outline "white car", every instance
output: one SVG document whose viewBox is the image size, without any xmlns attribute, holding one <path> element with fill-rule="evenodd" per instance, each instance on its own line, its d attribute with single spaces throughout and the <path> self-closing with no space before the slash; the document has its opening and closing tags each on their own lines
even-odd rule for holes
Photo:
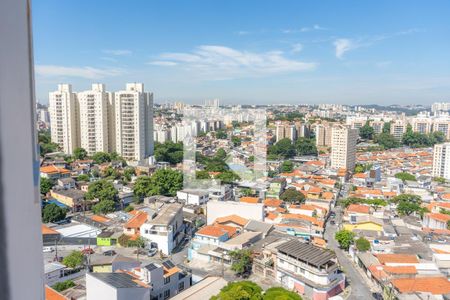
<svg viewBox="0 0 450 300">
<path fill-rule="evenodd" d="M 50 253 L 54 251 L 55 251 L 54 247 L 50 246 L 45 246 L 47 247 L 43 247 L 43 253 Z"/>
</svg>

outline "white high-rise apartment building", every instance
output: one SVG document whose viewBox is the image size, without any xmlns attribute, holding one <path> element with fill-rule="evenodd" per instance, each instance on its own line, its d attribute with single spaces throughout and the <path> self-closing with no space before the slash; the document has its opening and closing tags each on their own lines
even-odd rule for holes
<svg viewBox="0 0 450 300">
<path fill-rule="evenodd" d="M 122 156 L 125 160 L 142 161 L 152 155 L 154 146 L 153 139 L 153 94 L 144 91 L 144 84 L 140 83 L 126 83 L 126 90 L 115 92 L 114 97 L 116 144 L 116 152 Z"/>
<path fill-rule="evenodd" d="M 76 94 L 72 92 L 72 86 L 69 84 L 58 84 L 58 91 L 50 92 L 49 95 L 49 108 L 51 127 L 51 136 L 52 142 L 59 144 L 59 145 L 64 153 L 71 155 L 75 148 L 79 147 L 78 103 Z"/>
<path fill-rule="evenodd" d="M 93 89 L 78 93 L 79 108 L 80 114 L 79 113 L 80 131 L 80 141 L 81 147 L 87 151 L 88 155 L 92 155 L 97 152 L 107 152 L 110 150 L 109 145 L 108 122 L 108 110 L 109 98 L 112 94 L 105 92 L 105 84 L 92 84 L 92 88 Z"/>
<path fill-rule="evenodd" d="M 450 143 L 446 143 L 442 144 L 437 144 L 434 146 L 433 161 L 432 175 L 435 177 L 442 177 L 448 179 L 450 179 Z"/>
<path fill-rule="evenodd" d="M 450 103 L 448 102 L 436 102 L 432 104 L 431 109 L 432 112 L 447 111 L 449 111 L 450 109 Z"/>
<path fill-rule="evenodd" d="M 332 127 L 331 140 L 331 168 L 344 168 L 348 171 L 353 172 L 355 166 L 356 156 L 356 146 L 358 135 L 358 129 L 353 129 L 349 126 L 341 125 L 335 125 Z"/>
</svg>

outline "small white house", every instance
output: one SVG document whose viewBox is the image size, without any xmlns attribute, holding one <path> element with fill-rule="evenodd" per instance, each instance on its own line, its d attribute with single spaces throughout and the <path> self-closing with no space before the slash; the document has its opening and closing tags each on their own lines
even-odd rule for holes
<svg viewBox="0 0 450 300">
<path fill-rule="evenodd" d="M 187 189 L 179 191 L 178 190 L 177 195 L 178 199 L 183 200 L 184 200 L 187 205 L 203 205 L 207 203 L 209 199 L 209 193 L 208 191 L 196 190 L 190 190 Z"/>
</svg>

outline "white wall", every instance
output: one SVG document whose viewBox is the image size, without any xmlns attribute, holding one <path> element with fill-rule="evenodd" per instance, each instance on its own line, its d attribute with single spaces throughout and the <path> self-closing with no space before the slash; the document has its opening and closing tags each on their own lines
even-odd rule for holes
<svg viewBox="0 0 450 300">
<path fill-rule="evenodd" d="M 209 201 L 207 204 L 207 225 L 212 224 L 218 217 L 222 217 L 231 215 L 235 214 L 247 219 L 255 220 L 260 221 L 264 221 L 264 205 L 260 203 L 254 204 L 244 203 L 232 201 Z"/>
</svg>

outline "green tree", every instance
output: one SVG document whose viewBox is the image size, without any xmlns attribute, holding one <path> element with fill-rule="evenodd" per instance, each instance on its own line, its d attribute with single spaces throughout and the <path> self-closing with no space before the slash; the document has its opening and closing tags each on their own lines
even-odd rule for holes
<svg viewBox="0 0 450 300">
<path fill-rule="evenodd" d="M 135 172 L 135 168 L 131 167 L 128 167 L 124 169 L 123 174 L 124 179 L 128 182 L 130 182 L 132 178 L 136 173 Z"/>
<path fill-rule="evenodd" d="M 77 181 L 89 181 L 89 179 L 90 179 L 88 174 L 81 174 L 77 177 Z"/>
<path fill-rule="evenodd" d="M 61 292 L 72 287 L 76 286 L 76 284 L 71 280 L 67 280 L 65 281 L 56 283 L 51 287 L 58 292 Z"/>
<path fill-rule="evenodd" d="M 374 130 L 372 126 L 371 127 L 369 121 L 367 121 L 364 126 L 362 126 L 359 130 L 359 134 L 361 138 L 366 139 L 372 139 L 374 134 Z"/>
<path fill-rule="evenodd" d="M 118 237 L 118 241 L 119 245 L 124 246 L 122 247 L 127 247 L 128 245 L 129 239 L 130 241 L 130 236 L 126 235 L 127 234 L 123 234 Z"/>
<path fill-rule="evenodd" d="M 167 162 L 173 165 L 179 163 L 183 161 L 183 144 L 182 142 L 174 143 L 170 141 L 166 141 L 165 143 L 155 143 L 155 149 L 154 151 L 156 160 L 161 162 L 162 161 Z"/>
<path fill-rule="evenodd" d="M 51 142 L 51 138 L 50 133 L 49 131 L 40 131 L 38 134 L 38 141 L 39 145 L 40 153 L 41 156 L 45 156 L 46 154 L 58 151 L 58 144 Z"/>
<path fill-rule="evenodd" d="M 70 253 L 70 254 L 65 257 L 64 256 L 63 263 L 64 265 L 70 268 L 75 268 L 83 264 L 84 257 L 81 251 L 75 251 L 75 250 Z"/>
<path fill-rule="evenodd" d="M 223 148 L 219 148 L 216 153 L 215 156 L 217 159 L 224 160 L 226 158 L 227 154 L 226 152 Z"/>
<path fill-rule="evenodd" d="M 240 146 L 242 141 L 242 139 L 236 136 L 232 136 L 231 139 L 231 141 L 234 147 Z"/>
<path fill-rule="evenodd" d="M 350 231 L 344 229 L 337 232 L 336 231 L 335 238 L 336 240 L 339 244 L 342 249 L 348 250 L 351 244 L 353 244 L 354 237 L 354 233 Z"/>
<path fill-rule="evenodd" d="M 125 207 L 124 211 L 126 212 L 130 212 L 134 210 L 134 206 L 132 205 L 127 205 L 129 206 Z"/>
<path fill-rule="evenodd" d="M 411 194 L 401 194 L 399 195 L 394 197 L 389 201 L 396 204 L 397 204 L 401 202 L 406 202 L 421 203 L 421 197 L 417 195 Z"/>
<path fill-rule="evenodd" d="M 293 171 L 293 162 L 291 161 L 284 161 L 281 166 L 281 172 L 288 173 Z"/>
<path fill-rule="evenodd" d="M 288 188 L 280 195 L 280 199 L 286 202 L 291 203 L 299 204 L 305 201 L 305 197 L 302 193 L 298 191 L 294 188 Z"/>
<path fill-rule="evenodd" d="M 268 289 L 267 289 L 265 293 L 263 295 L 263 300 L 302 300 L 302 299 L 296 292 L 290 291 L 284 288 L 280 287 L 272 287 Z"/>
<path fill-rule="evenodd" d="M 435 143 L 443 143 L 446 139 L 445 134 L 443 132 L 439 131 L 434 131 L 431 135 L 433 136 Z"/>
<path fill-rule="evenodd" d="M 234 282 L 229 282 L 226 286 L 222 288 L 219 294 L 210 298 L 210 300 L 262 300 L 262 288 L 254 282 L 248 281 L 236 281 Z"/>
<path fill-rule="evenodd" d="M 434 181 L 439 183 L 442 184 L 446 183 L 446 179 L 442 177 L 434 177 L 433 180 Z"/>
<path fill-rule="evenodd" d="M 235 173 L 231 171 L 223 171 L 214 178 L 221 180 L 222 183 L 232 183 L 238 180 L 240 180 L 240 177 Z"/>
<path fill-rule="evenodd" d="M 200 170 L 202 171 L 196 171 L 196 179 L 209 179 L 211 178 L 208 172 L 209 171 Z"/>
<path fill-rule="evenodd" d="M 396 148 L 400 146 L 400 144 L 398 140 L 392 135 L 384 132 L 376 136 L 375 141 L 377 143 L 385 149 L 387 149 Z"/>
<path fill-rule="evenodd" d="M 364 166 L 360 164 L 358 164 L 355 166 L 354 173 L 363 173 L 364 171 Z"/>
<path fill-rule="evenodd" d="M 290 139 L 286 138 L 282 139 L 276 143 L 276 144 L 269 147 L 268 150 L 268 155 L 272 154 L 280 156 L 286 159 L 294 157 L 296 154 L 296 150 Z"/>
<path fill-rule="evenodd" d="M 136 180 L 134 184 L 134 194 L 140 198 L 147 197 L 152 195 L 152 181 L 150 176 L 139 176 Z"/>
<path fill-rule="evenodd" d="M 241 249 L 237 250 L 234 250 L 229 252 L 229 256 L 231 257 L 232 261 L 231 270 L 232 270 L 239 276 L 250 271 L 252 266 L 252 260 L 251 256 L 252 252 L 250 250 L 246 249 Z"/>
<path fill-rule="evenodd" d="M 75 148 L 73 152 L 73 156 L 75 160 L 82 160 L 86 158 L 87 156 L 87 151 L 83 148 Z"/>
<path fill-rule="evenodd" d="M 115 211 L 116 203 L 115 201 L 111 200 L 102 200 L 96 204 L 92 207 L 92 211 L 96 214 L 107 214 Z"/>
<path fill-rule="evenodd" d="M 364 252 L 370 250 L 371 246 L 370 247 L 370 242 L 366 239 L 364 237 L 360 237 L 355 241 L 355 245 L 358 250 L 362 252 Z"/>
<path fill-rule="evenodd" d="M 118 193 L 113 184 L 105 179 L 101 179 L 91 183 L 88 188 L 88 190 L 86 194 L 85 195 L 86 199 L 90 200 L 97 199 L 101 201 L 108 200 L 115 200 Z"/>
<path fill-rule="evenodd" d="M 226 139 L 227 137 L 227 133 L 222 129 L 221 129 L 217 131 L 215 136 L 216 136 L 217 139 Z"/>
<path fill-rule="evenodd" d="M 138 177 L 135 183 L 134 188 L 134 194 L 141 198 L 156 195 L 175 196 L 177 191 L 182 190 L 183 180 L 183 176 L 179 171 L 175 171 L 170 169 L 159 169 L 150 177 L 146 176 L 142 176 Z"/>
<path fill-rule="evenodd" d="M 96 164 L 102 164 L 106 162 L 110 162 L 111 160 L 111 155 L 107 153 L 103 152 L 96 152 L 92 157 L 92 158 Z"/>
<path fill-rule="evenodd" d="M 43 209 L 42 212 L 42 219 L 44 223 L 52 222 L 56 222 L 62 220 L 66 218 L 67 210 L 53 203 L 49 204 L 46 204 Z"/>
<path fill-rule="evenodd" d="M 103 177 L 106 178 L 110 179 L 112 180 L 117 179 L 121 176 L 120 175 L 119 171 L 111 166 L 106 167 L 103 172 Z"/>
<path fill-rule="evenodd" d="M 392 122 L 386 122 L 383 124 L 382 133 L 386 133 L 388 134 L 390 133 L 391 123 Z"/>
<path fill-rule="evenodd" d="M 54 184 L 53 183 L 51 180 L 45 177 L 41 177 L 40 180 L 40 190 L 41 194 L 46 195 L 52 188 Z"/>
<path fill-rule="evenodd" d="M 416 181 L 416 177 L 413 175 L 407 172 L 399 172 L 394 175 L 395 177 L 404 181 Z"/>
<path fill-rule="evenodd" d="M 295 146 L 296 151 L 297 155 L 301 156 L 304 155 L 317 155 L 317 151 L 316 144 L 314 139 L 301 137 L 296 141 Z"/>
</svg>

